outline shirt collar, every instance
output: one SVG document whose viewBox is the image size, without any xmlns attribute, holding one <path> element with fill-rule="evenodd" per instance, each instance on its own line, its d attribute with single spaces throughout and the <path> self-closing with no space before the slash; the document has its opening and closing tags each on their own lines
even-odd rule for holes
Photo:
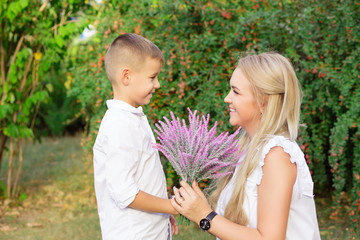
<svg viewBox="0 0 360 240">
<path fill-rule="evenodd" d="M 108 109 L 113 108 L 118 108 L 125 111 L 133 113 L 139 115 L 144 115 L 142 107 L 140 106 L 136 108 L 129 104 L 125 102 L 120 100 L 110 99 L 111 100 L 107 100 L 106 102 Z"/>
</svg>

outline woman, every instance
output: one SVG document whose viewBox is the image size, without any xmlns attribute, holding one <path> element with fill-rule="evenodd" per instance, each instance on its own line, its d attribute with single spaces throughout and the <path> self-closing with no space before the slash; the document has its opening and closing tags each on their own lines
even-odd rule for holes
<svg viewBox="0 0 360 240">
<path fill-rule="evenodd" d="M 177 211 L 191 220 L 199 224 L 202 229 L 214 235 L 220 239 L 320 239 L 313 194 L 313 184 L 310 173 L 303 154 L 295 141 L 298 135 L 299 119 L 301 100 L 301 93 L 298 81 L 292 66 L 286 58 L 276 53 L 264 53 L 241 58 L 230 80 L 230 91 L 224 101 L 229 104 L 231 126 L 241 126 L 244 131 L 240 137 L 241 147 L 240 151 L 245 152 L 233 174 L 217 181 L 215 190 L 210 197 L 211 207 L 195 181 L 191 187 L 184 181 L 180 181 L 181 189 L 175 189 L 175 197 L 170 201 Z"/>
</svg>

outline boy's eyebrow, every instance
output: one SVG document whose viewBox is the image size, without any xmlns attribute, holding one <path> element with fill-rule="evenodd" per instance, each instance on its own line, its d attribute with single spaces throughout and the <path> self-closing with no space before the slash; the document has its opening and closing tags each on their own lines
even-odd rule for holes
<svg viewBox="0 0 360 240">
<path fill-rule="evenodd" d="M 150 76 L 154 77 L 160 74 L 158 73 L 160 72 L 156 72 L 150 75 Z"/>
</svg>

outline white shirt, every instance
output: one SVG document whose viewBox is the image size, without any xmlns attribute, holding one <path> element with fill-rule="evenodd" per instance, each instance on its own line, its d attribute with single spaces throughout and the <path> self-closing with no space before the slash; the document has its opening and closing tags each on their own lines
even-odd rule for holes
<svg viewBox="0 0 360 240">
<path fill-rule="evenodd" d="M 249 220 L 249 224 L 247 226 L 251 228 L 257 228 L 257 187 L 260 183 L 263 175 L 262 168 L 264 164 L 264 158 L 271 148 L 278 146 L 282 147 L 286 153 L 290 154 L 290 159 L 292 163 L 296 163 L 297 167 L 297 177 L 294 184 L 289 213 L 286 235 L 286 239 L 293 240 L 316 240 L 320 239 L 320 235 L 319 230 L 316 213 L 315 204 L 313 196 L 313 183 L 310 172 L 305 160 L 304 155 L 297 143 L 289 140 L 281 136 L 275 136 L 264 146 L 261 158 L 257 167 L 247 179 L 245 189 L 245 196 L 243 206 Z M 226 206 L 230 199 L 234 188 L 235 174 L 234 175 L 222 192 L 219 198 L 216 211 L 221 215 L 224 216 Z M 239 165 L 235 170 L 236 173 L 241 165 Z M 242 161 L 243 157 L 238 161 Z"/>
<path fill-rule="evenodd" d="M 129 208 L 128 205 L 132 203 L 139 190 L 155 196 L 167 199 L 166 180 L 159 156 L 158 151 L 152 148 L 152 143 L 155 143 L 155 139 L 147 119 L 143 112 L 141 107 L 135 108 L 124 102 L 117 100 L 107 100 L 108 109 L 103 117 L 93 149 L 94 157 L 94 182 L 102 236 L 104 240 L 122 239 L 127 240 L 150 239 L 167 239 L 171 235 L 169 232 L 169 217 L 167 214 L 151 213 Z"/>
</svg>

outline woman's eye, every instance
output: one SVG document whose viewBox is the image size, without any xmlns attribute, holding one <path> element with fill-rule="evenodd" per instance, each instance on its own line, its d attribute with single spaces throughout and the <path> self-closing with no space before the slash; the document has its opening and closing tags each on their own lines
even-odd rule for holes
<svg viewBox="0 0 360 240">
<path fill-rule="evenodd" d="M 237 95 L 240 95 L 238 94 L 240 93 L 235 90 L 232 91 Z"/>
</svg>

